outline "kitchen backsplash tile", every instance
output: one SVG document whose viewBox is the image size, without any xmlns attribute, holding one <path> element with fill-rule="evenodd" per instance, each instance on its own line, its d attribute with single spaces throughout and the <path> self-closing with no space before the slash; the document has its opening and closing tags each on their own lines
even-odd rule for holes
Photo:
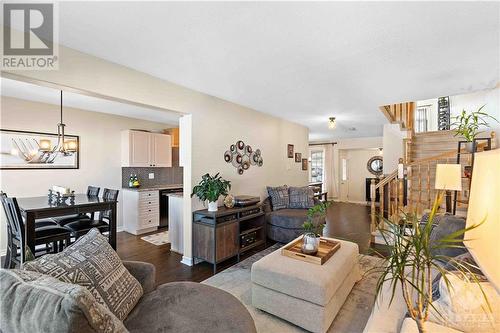
<svg viewBox="0 0 500 333">
<path fill-rule="evenodd" d="M 181 167 L 160 168 L 138 167 L 122 167 L 122 187 L 128 187 L 128 181 L 131 174 L 136 174 L 142 187 L 154 186 L 155 185 L 178 184 L 183 184 L 183 168 Z M 149 173 L 154 173 L 154 179 L 149 179 Z"/>
</svg>

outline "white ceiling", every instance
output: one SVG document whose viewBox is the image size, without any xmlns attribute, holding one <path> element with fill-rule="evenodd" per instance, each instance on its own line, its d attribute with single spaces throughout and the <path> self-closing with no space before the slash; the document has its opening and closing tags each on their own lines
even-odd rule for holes
<svg viewBox="0 0 500 333">
<path fill-rule="evenodd" d="M 63 105 L 66 107 L 71 107 L 85 110 L 111 114 L 162 123 L 173 125 L 177 125 L 180 115 L 177 113 L 151 109 L 89 96 L 66 91 L 63 94 Z M 56 105 L 59 107 L 60 101 L 60 91 L 55 89 L 24 82 L 3 78 L 1 78 L 0 85 L 1 95 L 16 98 Z"/>
<path fill-rule="evenodd" d="M 495 86 L 499 80 L 500 38 L 500 3 L 495 2 L 253 2 L 85 2 L 60 2 L 60 43 L 70 47 L 136 69 L 181 85 L 309 126 L 311 140 L 333 140 L 338 138 L 381 135 L 385 119 L 376 107 L 384 104 L 458 94 Z M 333 132 L 327 129 L 328 116 L 336 116 L 339 124 Z"/>
</svg>

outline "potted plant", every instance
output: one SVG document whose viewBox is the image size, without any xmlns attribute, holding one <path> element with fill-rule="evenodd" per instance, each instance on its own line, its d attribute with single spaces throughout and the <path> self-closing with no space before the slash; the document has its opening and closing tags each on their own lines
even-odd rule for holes
<svg viewBox="0 0 500 333">
<path fill-rule="evenodd" d="M 489 307 L 488 302 L 477 277 L 472 271 L 479 268 L 471 263 L 438 253 L 433 250 L 449 248 L 464 248 L 462 236 L 468 231 L 480 226 L 482 223 L 452 233 L 438 240 L 431 241 L 431 233 L 433 226 L 433 220 L 441 204 L 443 195 L 441 191 L 437 196 L 427 222 L 420 224 L 416 214 L 407 214 L 396 223 L 388 219 L 381 217 L 385 223 L 379 223 L 379 229 L 389 253 L 378 254 L 384 258 L 382 264 L 368 271 L 369 274 L 374 273 L 380 274 L 376 287 L 376 298 L 380 295 L 383 290 L 390 290 L 390 305 L 396 294 L 396 288 L 401 288 L 403 297 L 408 310 L 408 314 L 416 323 L 420 333 L 427 332 L 426 325 L 431 309 L 439 318 L 444 316 L 433 305 L 433 288 L 432 269 L 440 272 L 447 289 L 453 288 L 442 265 L 443 261 L 453 265 L 454 271 L 473 282 L 477 283 Z M 388 283 L 388 288 L 382 288 Z"/>
<path fill-rule="evenodd" d="M 324 226 L 324 223 L 320 223 L 314 222 L 320 219 L 324 219 L 326 216 L 326 211 L 330 203 L 328 202 L 322 202 L 315 205 L 308 210 L 307 215 L 307 219 L 302 226 L 304 231 L 301 250 L 305 254 L 314 255 L 317 253 L 319 246 L 319 238 L 321 237 Z"/>
<path fill-rule="evenodd" d="M 207 173 L 208 174 L 203 175 L 202 179 L 198 185 L 194 186 L 191 196 L 192 198 L 195 194 L 201 201 L 205 202 L 208 201 L 208 211 L 217 211 L 218 208 L 217 205 L 218 198 L 222 195 L 227 195 L 229 190 L 231 189 L 231 182 L 224 179 L 217 173 L 214 177 Z"/>
<path fill-rule="evenodd" d="M 466 150 L 470 152 L 474 152 L 474 147 L 473 143 L 475 138 L 483 132 L 479 131 L 480 126 L 490 127 L 486 120 L 491 119 L 499 122 L 494 118 L 481 110 L 486 106 L 484 105 L 474 112 L 468 113 L 464 110 L 462 110 L 461 114 L 453 118 L 455 119 L 455 122 L 451 124 L 452 129 L 455 133 L 455 136 L 460 135 L 467 141 L 466 146 Z"/>
</svg>

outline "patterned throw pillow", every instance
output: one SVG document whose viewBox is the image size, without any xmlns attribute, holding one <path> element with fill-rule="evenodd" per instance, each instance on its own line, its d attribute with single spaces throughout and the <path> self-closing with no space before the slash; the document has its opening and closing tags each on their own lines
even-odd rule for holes
<svg viewBox="0 0 500 333">
<path fill-rule="evenodd" d="M 271 198 L 272 208 L 274 210 L 284 209 L 289 207 L 289 195 L 288 188 L 287 184 L 282 186 L 276 187 L 267 187 L 267 190 L 270 197 Z"/>
<path fill-rule="evenodd" d="M 290 202 L 289 207 L 296 209 L 306 209 L 310 208 L 314 206 L 314 193 L 311 187 L 306 186 L 304 187 L 290 187 L 289 190 Z"/>
<path fill-rule="evenodd" d="M 107 238 L 94 228 L 61 253 L 45 255 L 31 262 L 26 263 L 23 268 L 27 270 L 36 271 L 56 278 L 64 282 L 77 284 L 86 287 L 98 302 L 107 306 L 111 312 L 117 316 L 120 320 L 124 320 L 143 295 L 143 291 L 140 284 L 128 271 L 123 265 L 117 254 L 108 243 Z"/>
<path fill-rule="evenodd" d="M 113 332 L 119 333 L 128 331 L 123 324 L 106 306 L 99 304 L 87 289 L 81 286 L 62 282 L 52 277 L 35 272 L 23 270 L 10 270 L 0 269 L 0 278 L 2 285 L 0 292 L 0 299 L 10 306 L 0 306 L 0 332 L 43 332 L 54 331 L 63 332 L 90 331 L 81 326 L 86 322 L 92 332 L 104 333 Z"/>
</svg>

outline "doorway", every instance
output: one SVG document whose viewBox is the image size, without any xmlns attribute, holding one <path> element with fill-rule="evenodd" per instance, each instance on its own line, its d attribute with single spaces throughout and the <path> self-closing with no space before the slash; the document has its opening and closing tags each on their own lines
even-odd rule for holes
<svg viewBox="0 0 500 333">
<path fill-rule="evenodd" d="M 379 149 L 346 149 L 344 150 L 339 150 L 339 189 L 340 193 L 339 197 L 340 201 L 355 203 L 366 204 L 366 178 L 371 178 L 374 176 L 368 171 L 367 162 L 374 156 L 379 156 Z"/>
</svg>

